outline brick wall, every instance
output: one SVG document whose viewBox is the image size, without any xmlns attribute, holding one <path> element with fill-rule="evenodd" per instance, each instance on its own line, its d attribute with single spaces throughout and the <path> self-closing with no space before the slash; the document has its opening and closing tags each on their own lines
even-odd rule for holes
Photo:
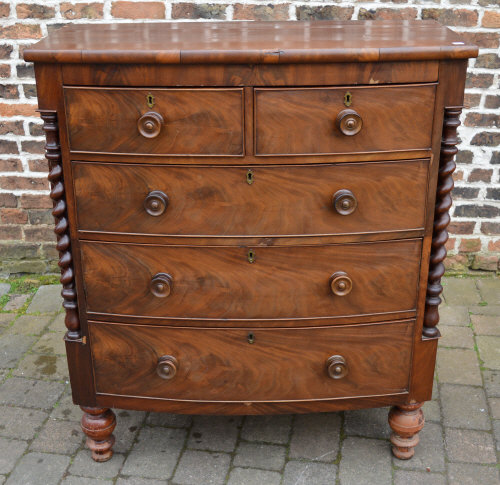
<svg viewBox="0 0 500 485">
<path fill-rule="evenodd" d="M 450 231 L 448 268 L 452 270 L 475 269 L 498 270 L 500 250 L 500 137 L 499 122 L 500 100 L 499 55 L 500 17 L 499 0 L 395 0 L 391 2 L 377 1 L 288 1 L 261 2 L 253 0 L 203 3 L 199 1 L 72 1 L 0 0 L 0 247 L 1 273 L 16 272 L 40 272 L 54 270 L 55 250 L 43 148 L 44 143 L 39 119 L 36 113 L 36 94 L 32 65 L 22 62 L 23 49 L 53 30 L 68 22 L 119 22 L 200 19 L 235 20 L 239 19 L 288 20 L 347 19 L 434 19 L 463 33 L 481 48 L 479 58 L 470 62 L 464 114 L 459 132 L 461 141 L 454 195 L 453 220 Z"/>
</svg>

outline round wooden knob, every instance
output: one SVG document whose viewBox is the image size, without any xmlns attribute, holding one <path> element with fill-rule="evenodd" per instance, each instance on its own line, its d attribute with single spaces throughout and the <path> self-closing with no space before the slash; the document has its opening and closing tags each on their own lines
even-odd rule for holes
<svg viewBox="0 0 500 485">
<path fill-rule="evenodd" d="M 344 135 L 351 136 L 355 135 L 361 130 L 363 122 L 359 114 L 355 110 L 347 109 L 340 112 L 337 117 L 336 122 L 338 128 Z"/>
<path fill-rule="evenodd" d="M 352 281 L 346 273 L 342 271 L 338 271 L 333 274 L 330 279 L 330 284 L 331 290 L 335 295 L 340 296 L 344 296 L 350 293 L 352 289 Z"/>
<path fill-rule="evenodd" d="M 329 357 L 327 361 L 327 371 L 329 376 L 333 379 L 340 379 L 344 377 L 348 374 L 348 367 L 346 361 L 342 356 L 338 355 L 334 355 Z"/>
<path fill-rule="evenodd" d="M 156 191 L 156 190 L 149 193 L 146 197 L 144 201 L 144 207 L 147 213 L 152 216 L 158 216 L 162 215 L 165 211 L 169 203 L 169 199 L 167 195 L 161 191 Z"/>
<path fill-rule="evenodd" d="M 169 380 L 173 378 L 176 374 L 178 366 L 178 363 L 176 358 L 170 355 L 164 355 L 158 359 L 157 369 L 157 373 L 162 379 Z"/>
<path fill-rule="evenodd" d="M 164 298 L 170 295 L 173 283 L 172 278 L 169 274 L 163 273 L 157 273 L 152 279 L 150 283 L 150 290 L 153 295 L 160 298 Z"/>
<path fill-rule="evenodd" d="M 137 123 L 139 133 L 143 136 L 147 138 L 153 138 L 159 135 L 162 126 L 164 122 L 163 117 L 159 113 L 151 111 L 146 113 L 140 117 Z"/>
<path fill-rule="evenodd" d="M 333 199 L 333 204 L 336 211 L 341 215 L 348 215 L 354 212 L 357 206 L 357 199 L 351 191 L 347 189 L 341 189 L 334 194 Z"/>
</svg>

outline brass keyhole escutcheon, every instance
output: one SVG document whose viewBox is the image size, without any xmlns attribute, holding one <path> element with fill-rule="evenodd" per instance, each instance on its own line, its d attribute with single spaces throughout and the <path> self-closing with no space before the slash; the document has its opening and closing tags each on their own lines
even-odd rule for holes
<svg viewBox="0 0 500 485">
<path fill-rule="evenodd" d="M 155 101 L 154 96 L 150 93 L 148 93 L 146 97 L 147 101 L 147 104 L 149 108 L 153 108 Z"/>
<path fill-rule="evenodd" d="M 349 91 L 345 93 L 344 98 L 344 104 L 347 108 L 348 107 L 352 104 L 352 95 Z"/>
<path fill-rule="evenodd" d="M 254 176 L 253 171 L 249 169 L 246 175 L 246 181 L 249 185 L 253 184 L 254 180 Z"/>
<path fill-rule="evenodd" d="M 256 255 L 254 251 L 251 249 L 250 249 L 247 254 L 247 258 L 249 262 L 250 263 L 254 263 L 256 259 Z"/>
<path fill-rule="evenodd" d="M 249 332 L 247 338 L 247 340 L 249 344 L 253 344 L 255 341 L 255 336 L 253 332 Z"/>
</svg>

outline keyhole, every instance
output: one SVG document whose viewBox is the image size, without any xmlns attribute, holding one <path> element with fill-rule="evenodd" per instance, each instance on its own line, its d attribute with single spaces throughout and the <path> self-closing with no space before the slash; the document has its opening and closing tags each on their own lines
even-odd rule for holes
<svg viewBox="0 0 500 485">
<path fill-rule="evenodd" d="M 248 252 L 247 256 L 249 263 L 254 263 L 256 258 L 255 252 L 254 251 L 250 249 Z"/>
<path fill-rule="evenodd" d="M 255 337 L 253 333 L 254 332 L 249 332 L 247 338 L 247 340 L 249 344 L 253 344 L 255 341 Z"/>
<path fill-rule="evenodd" d="M 347 107 L 351 105 L 352 103 L 352 94 L 350 92 L 346 92 L 344 96 L 344 103 Z"/>
<path fill-rule="evenodd" d="M 149 108 L 152 108 L 154 105 L 154 96 L 152 94 L 148 94 L 147 97 L 147 104 Z"/>
<path fill-rule="evenodd" d="M 249 185 L 253 184 L 254 180 L 254 176 L 252 170 L 248 170 L 246 177 L 246 180 Z"/>
</svg>

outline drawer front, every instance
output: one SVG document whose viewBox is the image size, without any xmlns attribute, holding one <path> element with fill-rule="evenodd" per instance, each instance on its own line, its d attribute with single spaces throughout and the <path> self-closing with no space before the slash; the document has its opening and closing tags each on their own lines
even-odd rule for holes
<svg viewBox="0 0 500 485">
<path fill-rule="evenodd" d="M 401 393 L 407 391 L 408 387 L 413 327 L 413 321 L 386 324 L 356 325 L 345 327 L 258 329 L 251 332 L 246 329 L 196 329 L 93 323 L 89 325 L 97 393 L 172 399 L 214 401 L 263 401 L 328 399 Z"/>
<path fill-rule="evenodd" d="M 78 88 L 68 87 L 64 89 L 70 148 L 74 151 L 108 153 L 170 155 L 243 155 L 243 89 L 130 89 L 108 88 Z"/>
<path fill-rule="evenodd" d="M 419 229 L 424 227 L 428 159 L 402 162 L 377 162 L 330 165 L 253 167 L 251 171 L 243 167 L 196 167 L 74 163 L 73 169 L 79 226 L 80 230 L 118 233 L 227 236 L 250 235 L 319 235 Z"/>
<path fill-rule="evenodd" d="M 256 113 L 255 138 L 255 151 L 257 155 L 302 154 L 328 154 L 354 152 L 386 151 L 430 148 L 435 94 L 435 85 L 408 86 L 283 89 L 256 89 L 255 94 Z M 350 95 L 350 102 L 345 98 Z"/>
<path fill-rule="evenodd" d="M 196 319 L 246 319 L 308 318 L 406 311 L 415 310 L 421 248 L 421 240 L 410 240 L 357 244 L 289 247 L 261 247 L 253 249 L 242 247 L 193 247 L 81 242 L 83 269 L 88 311 L 93 313 L 138 316 Z"/>
</svg>

